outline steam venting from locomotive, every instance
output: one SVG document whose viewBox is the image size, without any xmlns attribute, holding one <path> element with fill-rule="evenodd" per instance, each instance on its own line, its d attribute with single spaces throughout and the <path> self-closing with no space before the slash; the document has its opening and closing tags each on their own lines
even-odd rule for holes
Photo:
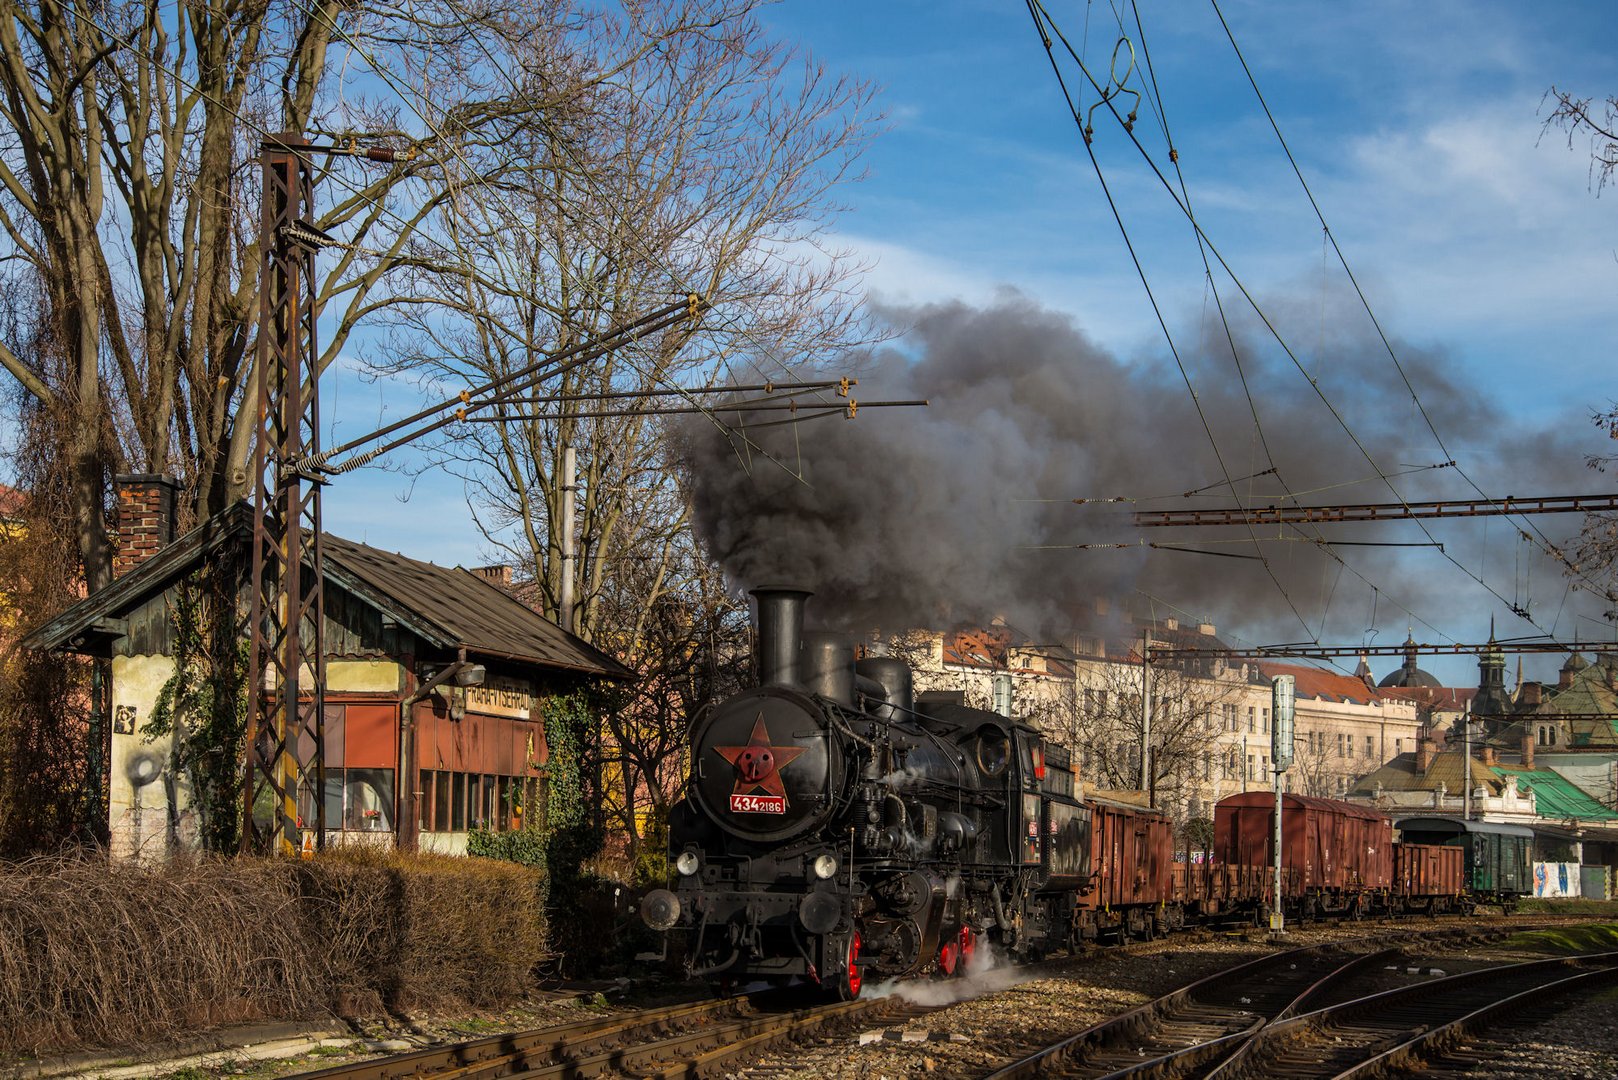
<svg viewBox="0 0 1618 1080">
<path fill-rule="evenodd" d="M 1362 312 L 1321 318 L 1317 295 L 1311 304 L 1275 302 L 1269 306 L 1313 346 L 1306 365 L 1321 392 L 1343 415 L 1377 465 L 1368 462 L 1291 360 L 1258 335 L 1242 335 L 1240 377 L 1222 335 L 1202 334 L 1208 350 L 1181 349 L 1196 401 L 1167 359 L 1124 359 L 1098 348 L 1069 318 L 1010 292 L 985 310 L 954 303 L 885 312 L 904 348 L 882 348 L 827 366 L 860 377 L 855 397 L 931 400 L 931 407 L 860 412 L 852 422 L 831 418 L 793 425 L 744 426 L 779 419 L 779 412 L 743 418 L 745 438 L 702 420 L 686 427 L 683 447 L 699 534 L 736 582 L 814 581 L 817 610 L 836 613 L 845 627 L 888 628 L 983 621 L 1004 614 L 1023 630 L 1072 626 L 1072 604 L 1138 589 L 1244 622 L 1244 632 L 1293 640 L 1299 628 L 1294 603 L 1309 606 L 1341 571 L 1310 544 L 1270 545 L 1268 568 L 1237 542 L 1247 530 L 1226 529 L 1195 553 L 1169 549 L 1183 541 L 1183 531 L 1136 529 L 1127 513 L 1136 509 L 1180 509 L 1282 500 L 1272 461 L 1292 492 L 1324 490 L 1302 502 L 1394 502 L 1396 496 L 1375 472 L 1391 475 L 1404 499 L 1454 498 L 1472 494 L 1443 458 Z M 1598 432 L 1582 418 L 1529 432 L 1461 376 L 1442 352 L 1399 343 L 1396 348 L 1423 403 L 1437 407 L 1441 434 L 1468 447 L 1468 472 L 1487 492 L 1564 490 Z M 1418 612 L 1446 610 L 1455 584 L 1435 551 L 1343 550 L 1383 590 Z M 1440 539 L 1461 543 L 1466 562 L 1501 581 L 1528 573 L 1516 563 L 1538 548 L 1480 543 L 1484 521 L 1443 523 Z M 1360 639 L 1371 613 L 1371 592 L 1349 575 L 1329 612 L 1342 626 L 1311 627 L 1326 639 Z M 1388 540 L 1388 525 L 1335 526 L 1337 540 Z M 1537 519 L 1553 540 L 1577 522 Z M 1538 566 L 1532 580 L 1557 581 L 1559 571 Z M 1210 449 L 1209 428 L 1226 456 L 1222 466 Z"/>
</svg>

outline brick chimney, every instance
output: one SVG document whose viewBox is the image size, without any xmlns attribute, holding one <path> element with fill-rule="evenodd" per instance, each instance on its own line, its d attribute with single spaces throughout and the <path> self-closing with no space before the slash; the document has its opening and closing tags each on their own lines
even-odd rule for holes
<svg viewBox="0 0 1618 1080">
<path fill-rule="evenodd" d="M 113 563 L 114 578 L 122 577 L 136 568 L 174 540 L 176 501 L 179 487 L 173 478 L 158 474 L 120 474 L 115 477 L 117 551 Z"/>
<path fill-rule="evenodd" d="M 1527 708 L 1538 707 L 1543 702 L 1542 684 L 1535 682 L 1520 683 L 1520 704 Z"/>
<path fill-rule="evenodd" d="M 1416 767 L 1421 773 L 1425 774 L 1431 766 L 1436 750 L 1436 742 L 1430 735 L 1424 734 L 1418 739 L 1416 757 Z"/>
<path fill-rule="evenodd" d="M 1498 763 L 1496 749 L 1491 746 L 1486 746 L 1481 749 L 1480 754 L 1481 762 L 1485 767 L 1494 768 Z"/>
<path fill-rule="evenodd" d="M 1525 769 L 1534 769 L 1535 733 L 1525 729 L 1521 742 L 1521 750 L 1522 764 Z"/>
<path fill-rule="evenodd" d="M 512 585 L 513 571 L 510 565 L 490 565 L 474 568 L 473 572 L 491 584 L 503 589 L 509 590 Z"/>
</svg>

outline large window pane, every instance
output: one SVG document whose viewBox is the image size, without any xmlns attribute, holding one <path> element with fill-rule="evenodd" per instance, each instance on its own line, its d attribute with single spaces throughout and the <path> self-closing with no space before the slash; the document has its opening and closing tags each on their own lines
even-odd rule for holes
<svg viewBox="0 0 1618 1080">
<path fill-rule="evenodd" d="M 417 796 L 418 804 L 418 828 L 422 831 L 432 831 L 433 825 L 432 809 L 434 786 L 434 773 L 429 770 L 421 770 Z"/>
<path fill-rule="evenodd" d="M 449 832 L 451 815 L 451 773 L 440 771 L 435 773 L 434 818 L 434 832 Z"/>
<path fill-rule="evenodd" d="M 325 825 L 328 831 L 343 828 L 343 770 L 339 768 L 326 768 L 325 773 L 324 797 L 325 805 Z M 315 772 L 311 770 L 301 775 L 298 786 L 298 814 L 301 827 L 307 829 L 316 829 L 317 821 L 315 795 Z"/>
<path fill-rule="evenodd" d="M 389 832 L 393 830 L 394 808 L 394 769 L 353 768 L 346 770 L 344 827 L 349 830 L 373 832 Z"/>
</svg>

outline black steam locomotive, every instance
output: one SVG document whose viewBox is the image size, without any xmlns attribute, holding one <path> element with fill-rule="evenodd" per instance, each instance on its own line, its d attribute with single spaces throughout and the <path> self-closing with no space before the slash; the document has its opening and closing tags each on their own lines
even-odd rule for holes
<svg viewBox="0 0 1618 1080">
<path fill-rule="evenodd" d="M 717 982 L 808 980 L 846 999 L 858 995 L 865 978 L 962 972 L 983 940 L 1020 953 L 1060 945 L 1070 932 L 1072 899 L 1088 868 L 1089 809 L 1073 799 L 1069 771 L 1066 793 L 1048 776 L 1038 731 L 993 712 L 913 699 L 910 667 L 887 656 L 855 660 L 851 641 L 836 634 L 803 634 L 804 589 L 755 589 L 761 685 L 724 702 L 693 725 L 688 792 L 671 814 L 670 847 L 678 883 L 647 895 L 641 913 L 650 927 L 682 933 L 689 974 Z"/>
</svg>

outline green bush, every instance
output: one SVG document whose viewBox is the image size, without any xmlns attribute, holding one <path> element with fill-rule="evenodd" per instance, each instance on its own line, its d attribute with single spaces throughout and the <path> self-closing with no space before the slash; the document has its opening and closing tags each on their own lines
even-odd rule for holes
<svg viewBox="0 0 1618 1080">
<path fill-rule="evenodd" d="M 540 831 L 532 829 L 498 832 L 476 827 L 468 833 L 467 850 L 469 855 L 515 863 L 519 865 L 542 869 L 546 866 L 546 840 Z"/>
</svg>

